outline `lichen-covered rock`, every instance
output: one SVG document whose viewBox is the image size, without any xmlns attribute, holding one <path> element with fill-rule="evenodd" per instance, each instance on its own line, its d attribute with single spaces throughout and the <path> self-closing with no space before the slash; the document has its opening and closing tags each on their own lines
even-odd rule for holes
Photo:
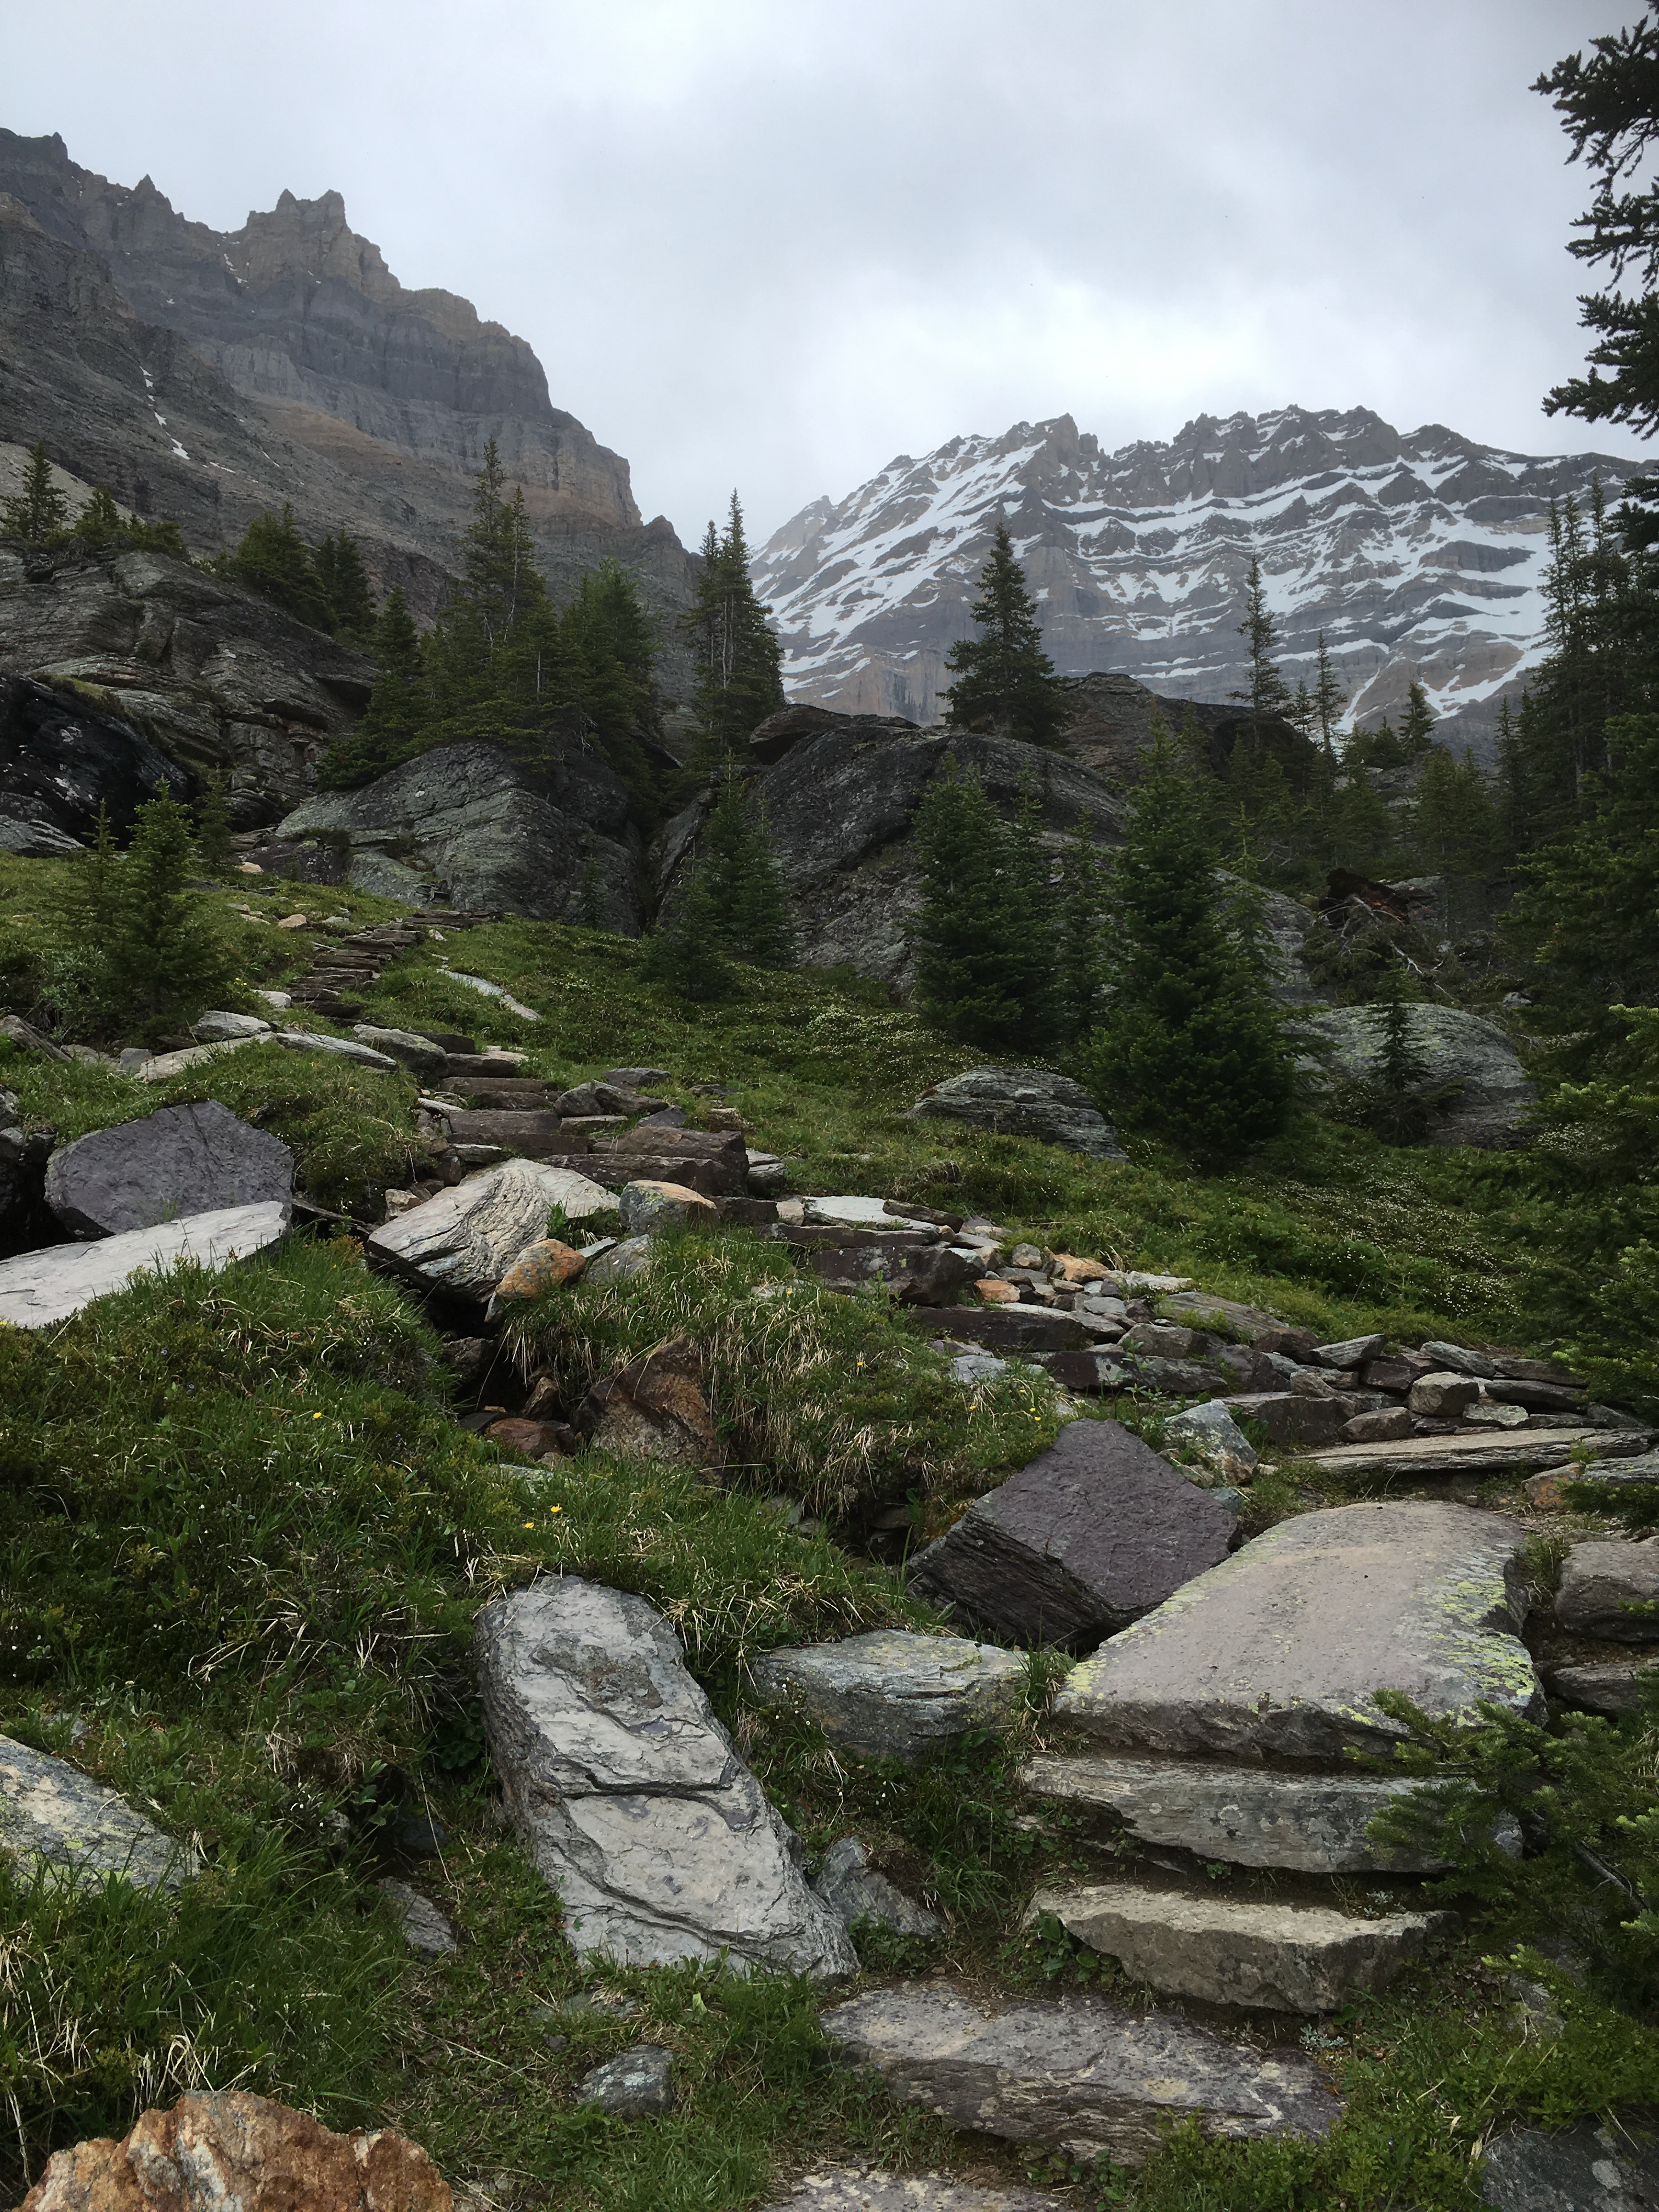
<svg viewBox="0 0 1659 2212">
<path fill-rule="evenodd" d="M 471 1177 L 380 1226 L 367 1240 L 369 1254 L 419 1285 L 482 1302 L 487 1298 L 526 1247 L 544 1238 L 550 1214 L 556 1206 L 573 1220 L 606 1211 L 615 1203 L 609 1193 L 575 1171 L 516 1158 Z"/>
<path fill-rule="evenodd" d="M 1170 1450 L 1189 1449 L 1202 1463 L 1235 1479 L 1249 1479 L 1257 1465 L 1257 1455 L 1224 1403 L 1218 1400 L 1189 1408 L 1165 1421 L 1163 1433 L 1165 1444 Z"/>
<path fill-rule="evenodd" d="M 1112 1129 L 1082 1085 L 1051 1069 L 1005 1068 L 987 1066 L 975 1068 L 945 1080 L 925 1093 L 912 1110 L 918 1118 L 954 1120 L 1001 1133 L 1027 1136 L 1102 1160 L 1121 1161 L 1126 1158 Z"/>
<path fill-rule="evenodd" d="M 1457 1085 L 1455 1095 L 1431 1111 L 1428 1140 L 1437 1145 L 1503 1147 L 1523 1142 L 1536 1093 L 1506 1032 L 1491 1020 L 1456 1007 L 1424 1005 L 1411 1007 L 1412 1045 L 1424 1063 L 1425 1092 Z M 1383 1040 L 1373 1008 L 1355 1006 L 1312 1009 L 1298 1016 L 1296 1027 L 1308 1048 L 1299 1067 L 1315 1085 L 1375 1082 L 1380 1069 Z"/>
<path fill-rule="evenodd" d="M 617 1200 L 624 1230 L 629 1238 L 663 1234 L 698 1223 L 713 1224 L 718 1218 L 718 1210 L 709 1198 L 685 1186 L 648 1177 L 625 1184 Z"/>
<path fill-rule="evenodd" d="M 1659 1643 L 1659 1541 L 1613 1539 L 1576 1544 L 1564 1564 L 1556 1601 L 1556 1618 L 1562 1627 L 1576 1634 L 1632 1643 Z"/>
<path fill-rule="evenodd" d="M 739 1972 L 758 1966 L 829 1976 L 856 1971 L 856 1957 L 842 1922 L 811 1889 L 797 1862 L 797 1845 L 687 1670 L 674 1632 L 646 1601 L 574 1577 L 550 1578 L 489 1604 L 479 1616 L 477 1651 L 489 1748 L 515 1829 L 564 1903 L 567 1936 L 580 1958 L 605 1953 L 629 1965 L 666 1965 L 722 1956 Z"/>
<path fill-rule="evenodd" d="M 452 2192 L 422 2149 L 389 2129 L 337 2136 L 310 2116 L 246 2092 L 185 2095 L 170 2109 L 146 2111 L 125 2138 L 88 2140 L 53 2155 L 21 2212 L 452 2212 Z"/>
<path fill-rule="evenodd" d="M 1405 1733 L 1374 1701 L 1378 1690 L 1399 1690 L 1435 1717 L 1472 1721 L 1480 1701 L 1524 1716 L 1542 1704 L 1530 1656 L 1518 1634 L 1526 1610 L 1518 1566 L 1524 1531 L 1502 1516 L 1439 1503 L 1401 1501 L 1328 1508 L 1281 1522 L 1186 1585 L 1073 1669 L 1054 1702 L 1054 1717 L 1102 1741 L 1172 1753 L 1337 1761 L 1350 1745 L 1380 1750 Z"/>
<path fill-rule="evenodd" d="M 115 1873 L 143 1889 L 173 1888 L 196 1870 L 195 1848 L 166 1835 L 115 1791 L 100 1784 L 70 1764 L 0 1735 L 0 1851 L 27 1872 L 43 1865 L 99 1880 Z"/>
<path fill-rule="evenodd" d="M 835 1741 L 862 1755 L 911 1760 L 975 1727 L 994 1728 L 1012 1717 L 1022 1699 L 1027 1671 L 1023 1654 L 961 1638 L 881 1629 L 819 1646 L 775 1649 L 754 1661 L 754 1679 L 763 1695 L 799 1706 Z"/>
<path fill-rule="evenodd" d="M 592 1387 L 575 1416 L 576 1425 L 602 1451 L 700 1468 L 717 1462 L 720 1455 L 713 1415 L 703 1389 L 703 1362 L 696 1347 L 684 1340 L 673 1340 Z"/>
<path fill-rule="evenodd" d="M 857 1837 L 841 1837 L 827 1851 L 813 1887 L 850 1930 L 863 1921 L 911 1938 L 930 1940 L 945 1935 L 945 1922 L 912 1900 L 882 1873 L 870 1865 L 866 1850 Z"/>
<path fill-rule="evenodd" d="M 499 1282 L 495 1294 L 499 1300 L 510 1303 L 532 1300 L 548 1290 L 575 1280 L 583 1274 L 586 1264 L 581 1254 L 556 1238 L 544 1238 L 526 1247 Z"/>
</svg>

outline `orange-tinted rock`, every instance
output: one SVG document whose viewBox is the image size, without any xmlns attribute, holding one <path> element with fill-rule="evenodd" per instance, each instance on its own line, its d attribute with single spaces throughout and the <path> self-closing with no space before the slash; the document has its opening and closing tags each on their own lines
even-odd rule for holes
<svg viewBox="0 0 1659 2212">
<path fill-rule="evenodd" d="M 552 1420 L 510 1417 L 495 1421 L 483 1433 L 504 1451 L 523 1458 L 534 1460 L 566 1450 L 569 1433 L 563 1424 Z"/>
<path fill-rule="evenodd" d="M 983 1300 L 992 1304 L 1011 1304 L 1018 1302 L 1019 1295 L 1018 1286 L 998 1278 L 991 1277 L 978 1280 L 974 1286 Z"/>
<path fill-rule="evenodd" d="M 720 1457 L 713 1416 L 702 1388 L 702 1360 L 695 1346 L 677 1339 L 592 1388 L 576 1419 L 602 1450 L 693 1466 L 709 1465 Z"/>
<path fill-rule="evenodd" d="M 1060 1281 L 1075 1285 L 1115 1279 L 1112 1271 L 1099 1261 L 1057 1252 L 1052 1255 L 1054 1273 Z"/>
<path fill-rule="evenodd" d="M 586 1264 L 583 1255 L 556 1238 L 545 1238 L 526 1247 L 496 1286 L 496 1298 L 511 1301 L 532 1300 L 554 1286 L 574 1280 L 581 1273 Z"/>
<path fill-rule="evenodd" d="M 255 2094 L 231 2092 L 182 2097 L 173 2108 L 145 2112 L 125 2139 L 90 2139 L 53 2156 L 21 2212 L 452 2212 L 452 2192 L 422 2149 L 389 2130 L 335 2135 L 313 2118 Z"/>
</svg>

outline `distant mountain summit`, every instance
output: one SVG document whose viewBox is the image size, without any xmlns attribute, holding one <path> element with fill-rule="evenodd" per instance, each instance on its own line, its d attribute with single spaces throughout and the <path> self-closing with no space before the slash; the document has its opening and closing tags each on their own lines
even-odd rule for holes
<svg viewBox="0 0 1659 2212">
<path fill-rule="evenodd" d="M 1586 499 L 1595 475 L 1614 495 L 1631 465 L 1596 453 L 1539 459 L 1481 446 L 1437 424 L 1403 435 L 1370 410 L 1310 411 L 1293 407 L 1273 414 L 1197 417 L 1169 442 L 1141 441 L 1108 454 L 1067 416 L 990 437 L 957 437 L 918 461 L 905 454 L 839 502 L 816 501 L 773 534 L 755 561 L 756 585 L 779 623 L 791 696 L 841 709 L 937 719 L 946 650 L 972 629 L 968 611 L 996 518 L 1006 517 L 1042 612 L 1046 645 L 1062 674 L 1121 670 L 1163 693 L 1219 702 L 1243 683 L 1243 590 L 1252 556 L 1261 559 L 1288 679 L 1310 677 L 1320 631 L 1361 720 L 1397 706 L 1414 675 L 1426 685 L 1452 739 L 1486 751 L 1498 698 L 1541 657 L 1548 501 L 1571 493 Z"/>
<path fill-rule="evenodd" d="M 234 232 L 219 233 L 179 213 L 148 176 L 133 187 L 115 185 L 71 161 L 61 137 L 0 133 L 0 439 L 27 444 L 40 436 L 65 468 L 111 483 L 118 499 L 178 518 L 198 541 L 235 536 L 260 506 L 290 496 L 307 529 L 349 527 L 366 540 L 376 573 L 431 599 L 469 510 L 471 479 L 493 435 L 510 480 L 522 483 L 546 568 L 556 577 L 611 552 L 645 569 L 666 605 L 683 605 L 690 568 L 668 522 L 641 523 L 625 462 L 550 400 L 545 373 L 531 346 L 448 291 L 404 288 L 374 244 L 351 230 L 338 192 L 302 200 L 289 191 Z"/>
</svg>

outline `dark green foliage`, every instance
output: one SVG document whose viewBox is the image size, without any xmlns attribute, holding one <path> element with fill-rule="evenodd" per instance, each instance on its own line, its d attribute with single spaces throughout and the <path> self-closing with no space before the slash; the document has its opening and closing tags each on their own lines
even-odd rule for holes
<svg viewBox="0 0 1659 2212">
<path fill-rule="evenodd" d="M 1246 585 L 1245 617 L 1237 633 L 1245 639 L 1249 667 L 1245 688 L 1229 695 L 1248 704 L 1256 744 L 1261 742 L 1264 724 L 1273 717 L 1290 717 L 1294 701 L 1274 658 L 1277 634 L 1276 622 L 1268 608 L 1259 559 L 1252 558 Z"/>
<path fill-rule="evenodd" d="M 1418 860 L 1431 872 L 1474 879 L 1484 879 L 1492 872 L 1502 845 L 1499 822 L 1490 783 L 1468 755 L 1456 761 L 1445 747 L 1431 744 L 1415 795 L 1413 831 Z"/>
<path fill-rule="evenodd" d="M 1248 897 L 1230 899 L 1218 884 L 1198 795 L 1168 736 L 1161 734 L 1148 761 L 1121 849 L 1115 854 L 1109 914 L 1106 1008 L 1085 1053 L 1091 1085 L 1108 1117 L 1164 1139 L 1205 1167 L 1237 1158 L 1284 1127 L 1291 1104 L 1289 1060 L 1267 988 L 1267 963 Z"/>
<path fill-rule="evenodd" d="M 37 544 L 49 543 L 64 531 L 68 515 L 68 496 L 52 483 L 52 465 L 43 443 L 38 443 L 29 449 L 21 493 L 0 504 L 0 536 L 19 538 Z"/>
<path fill-rule="evenodd" d="M 1432 743 L 1431 732 L 1437 719 L 1421 681 L 1414 678 L 1409 684 L 1407 710 L 1401 724 L 1400 740 L 1407 757 L 1415 760 L 1427 753 Z"/>
<path fill-rule="evenodd" d="M 1057 947 L 1047 892 L 1047 864 L 1039 841 L 1036 794 L 1028 787 L 1014 823 L 1005 823 L 973 769 L 963 774 L 949 755 L 942 773 L 929 787 L 915 815 L 913 841 L 921 873 L 922 902 L 914 928 L 919 1005 L 931 1024 L 967 1045 L 998 1050 L 1038 1051 L 1049 1039 L 1057 982 Z"/>
<path fill-rule="evenodd" d="M 195 829 L 198 863 L 203 872 L 211 876 L 222 876 L 233 864 L 235 854 L 227 798 L 228 781 L 223 770 L 215 769 L 204 778 L 202 792 L 195 805 Z"/>
<path fill-rule="evenodd" d="M 749 799 L 738 764 L 729 762 L 720 775 L 715 799 L 702 834 L 701 850 L 706 873 L 710 915 L 718 940 L 734 957 L 767 967 L 787 967 L 794 957 L 795 936 L 787 891 L 768 830 L 763 799 Z"/>
<path fill-rule="evenodd" d="M 267 510 L 252 519 L 234 550 L 222 562 L 227 573 L 247 589 L 270 601 L 298 621 L 325 632 L 331 627 L 329 599 L 315 569 L 310 550 L 295 520 L 291 502 L 285 501 L 280 511 Z"/>
<path fill-rule="evenodd" d="M 1327 758 L 1334 758 L 1336 732 L 1347 702 L 1346 695 L 1335 675 L 1322 631 L 1318 635 L 1316 679 L 1312 696 L 1314 719 L 1318 738 Z"/>
<path fill-rule="evenodd" d="M 76 541 L 94 547 L 118 544 L 159 551 L 184 562 L 191 557 L 177 522 L 169 520 L 145 521 L 136 515 L 123 516 L 108 489 L 101 485 L 94 489 L 69 535 Z"/>
<path fill-rule="evenodd" d="M 781 647 L 752 586 L 741 505 L 734 490 L 726 531 L 720 534 L 711 520 L 702 547 L 693 607 L 682 620 L 697 672 L 698 764 L 708 770 L 738 751 L 759 723 L 784 707 Z"/>
<path fill-rule="evenodd" d="M 191 1021 L 229 984 L 230 975 L 222 941 L 213 929 L 202 896 L 188 886 L 198 862 L 189 815 L 163 788 L 162 795 L 138 809 L 132 839 L 117 872 L 104 946 L 109 999 L 134 1035 L 149 1038 Z"/>
<path fill-rule="evenodd" d="M 1104 954 L 1103 918 L 1106 897 L 1105 876 L 1091 818 L 1085 814 L 1079 823 L 1078 834 L 1066 844 L 1061 863 L 1054 985 L 1055 1022 L 1059 1035 L 1069 1043 L 1080 1040 L 1092 1030 L 1099 1006 Z"/>
<path fill-rule="evenodd" d="M 988 729 L 1029 743 L 1048 746 L 1056 743 L 1069 718 L 1065 696 L 1050 658 L 1042 648 L 1040 619 L 1004 521 L 995 526 L 991 552 L 979 576 L 981 596 L 969 611 L 981 635 L 957 641 L 946 653 L 945 665 L 955 678 L 945 695 L 947 726 L 958 729 Z"/>
<path fill-rule="evenodd" d="M 679 998 L 695 1004 L 710 1002 L 730 994 L 736 981 L 720 937 L 707 862 L 695 859 L 684 877 L 675 908 L 648 937 L 640 971 L 642 979 L 664 984 Z"/>
<path fill-rule="evenodd" d="M 1381 1000 L 1369 1009 L 1379 1046 L 1376 1077 L 1363 1087 L 1364 1096 L 1349 1109 L 1387 1143 L 1407 1145 L 1420 1142 L 1426 1132 L 1433 1107 L 1443 1100 L 1443 1093 L 1430 1086 L 1430 1066 L 1415 1038 L 1413 1003 L 1404 991 L 1399 967 L 1395 964 L 1384 981 Z"/>
<path fill-rule="evenodd" d="M 318 765 L 318 785 L 323 790 L 361 787 L 426 748 L 433 714 L 420 638 L 401 587 L 395 587 L 386 598 L 367 645 L 380 669 L 365 712 L 352 731 L 327 747 Z"/>
<path fill-rule="evenodd" d="M 375 612 L 368 575 L 357 542 L 342 527 L 334 535 L 323 538 L 312 556 L 313 572 L 327 610 L 329 627 L 336 635 L 353 643 L 366 642 L 375 628 Z"/>
<path fill-rule="evenodd" d="M 80 541 L 94 546 L 101 546 L 118 542 L 124 532 L 123 520 L 112 496 L 106 487 L 99 486 L 94 491 L 76 523 L 73 534 Z"/>
</svg>

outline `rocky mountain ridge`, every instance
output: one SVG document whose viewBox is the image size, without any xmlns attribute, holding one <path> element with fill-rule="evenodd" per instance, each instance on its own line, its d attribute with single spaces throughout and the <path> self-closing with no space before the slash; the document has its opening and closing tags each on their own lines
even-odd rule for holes
<svg viewBox="0 0 1659 2212">
<path fill-rule="evenodd" d="M 119 186 L 72 161 L 61 137 L 0 137 L 0 428 L 21 446 L 43 439 L 54 460 L 142 512 L 172 514 L 201 548 L 234 538 L 260 508 L 290 498 L 308 532 L 345 526 L 361 538 L 375 581 L 402 584 L 422 611 L 434 606 L 470 510 L 471 479 L 493 435 L 510 480 L 523 483 L 544 568 L 556 587 L 608 554 L 640 569 L 648 600 L 670 613 L 684 603 L 690 562 L 666 520 L 642 522 L 625 462 L 550 399 L 545 374 L 530 346 L 451 293 L 404 289 L 374 244 L 351 230 L 338 192 L 302 200 L 288 192 L 234 233 L 219 233 L 180 214 L 149 179 Z"/>
<path fill-rule="evenodd" d="M 1396 708 L 1413 676 L 1423 680 L 1455 743 L 1487 750 L 1497 704 L 1542 656 L 1549 501 L 1588 497 L 1595 477 L 1615 495 L 1629 464 L 1596 453 L 1538 459 L 1483 446 L 1437 424 L 1402 434 L 1370 410 L 1312 411 L 1292 406 L 1266 415 L 1200 416 L 1168 442 L 1142 441 L 1109 453 L 1067 415 L 990 437 L 958 437 L 918 459 L 904 454 L 841 501 L 814 501 L 775 533 L 755 560 L 756 585 L 777 620 L 792 696 L 848 711 L 937 718 L 948 647 L 970 633 L 969 610 L 995 520 L 1005 518 L 1042 611 L 1046 646 L 1064 675 L 1121 671 L 1158 690 L 1222 702 L 1243 681 L 1242 599 L 1251 558 L 1260 558 L 1288 680 L 1311 675 L 1320 632 L 1360 720 Z"/>
</svg>

